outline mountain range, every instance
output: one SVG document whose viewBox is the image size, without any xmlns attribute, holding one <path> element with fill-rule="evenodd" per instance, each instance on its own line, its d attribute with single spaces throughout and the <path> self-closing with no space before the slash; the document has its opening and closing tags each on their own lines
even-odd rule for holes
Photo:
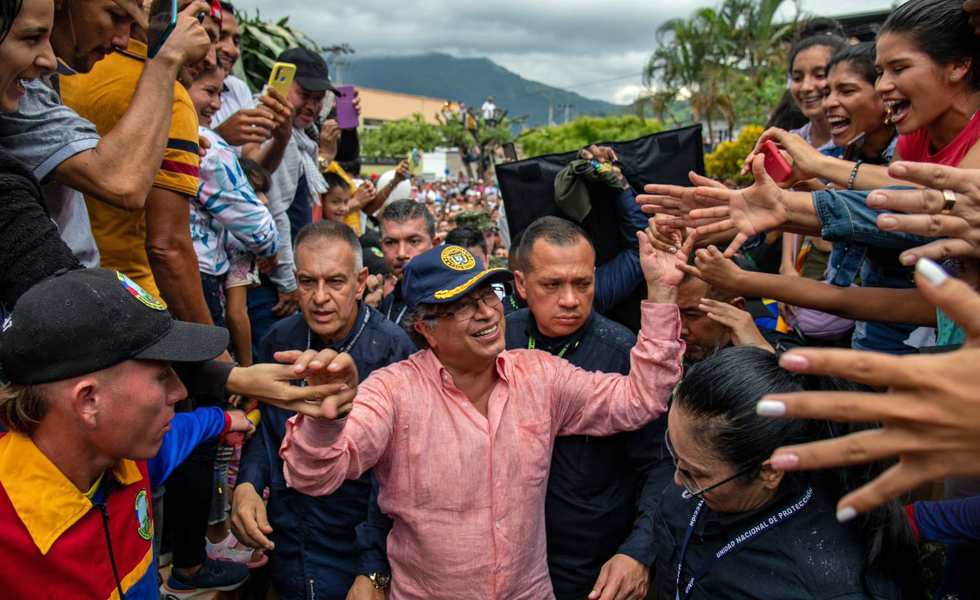
<svg viewBox="0 0 980 600">
<path fill-rule="evenodd" d="M 547 125 L 549 116 L 549 103 L 552 107 L 555 122 L 563 122 L 565 114 L 564 105 L 573 105 L 569 110 L 571 118 L 583 114 L 601 115 L 621 113 L 625 107 L 611 103 L 583 97 L 579 94 L 526 79 L 486 58 L 460 58 L 438 53 L 397 57 L 351 57 L 349 65 L 345 65 L 343 79 L 345 83 L 385 90 L 464 102 L 467 106 L 478 108 L 488 96 L 493 96 L 497 107 L 508 110 L 508 115 L 515 118 L 526 117 L 528 126 Z"/>
</svg>

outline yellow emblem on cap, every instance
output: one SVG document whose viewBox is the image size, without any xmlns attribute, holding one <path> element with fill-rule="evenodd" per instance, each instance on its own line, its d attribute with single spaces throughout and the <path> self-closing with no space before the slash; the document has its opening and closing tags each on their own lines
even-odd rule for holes
<svg viewBox="0 0 980 600">
<path fill-rule="evenodd" d="M 166 310 L 166 306 L 161 301 L 145 290 L 132 280 L 122 273 L 117 271 L 117 278 L 125 289 L 137 300 L 146 306 L 152 309 L 161 311 Z"/>
<path fill-rule="evenodd" d="M 475 259 L 471 253 L 464 248 L 459 246 L 447 246 L 441 253 L 441 259 L 444 264 L 451 269 L 458 271 L 467 271 L 473 269 L 476 265 Z"/>
</svg>

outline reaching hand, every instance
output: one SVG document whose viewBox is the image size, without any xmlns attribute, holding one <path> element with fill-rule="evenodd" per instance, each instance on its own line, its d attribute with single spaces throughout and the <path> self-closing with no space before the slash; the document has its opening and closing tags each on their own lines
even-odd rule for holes
<svg viewBox="0 0 980 600">
<path fill-rule="evenodd" d="M 784 156 L 792 166 L 792 174 L 788 180 L 778 185 L 784 188 L 792 187 L 795 183 L 818 177 L 819 162 L 823 158 L 822 154 L 799 135 L 775 127 L 767 130 L 761 135 L 753 150 L 745 160 L 741 174 L 748 174 L 751 169 L 754 159 L 758 154 L 762 144 L 768 140 L 772 140 L 781 150 Z"/>
<path fill-rule="evenodd" d="M 980 296 L 962 281 L 948 277 L 938 264 L 922 258 L 917 264 L 916 284 L 923 297 L 942 309 L 967 331 L 967 341 L 962 350 L 945 354 L 898 356 L 847 350 L 794 350 L 781 357 L 782 367 L 795 372 L 831 375 L 890 390 L 886 393 L 805 392 L 764 397 L 756 410 L 764 416 L 858 422 L 882 422 L 882 429 L 864 431 L 839 438 L 777 449 L 770 461 L 773 467 L 784 471 L 823 469 L 897 458 L 899 462 L 871 482 L 842 498 L 838 505 L 838 519 L 844 522 L 927 482 L 951 476 L 980 476 L 980 371 L 976 366 L 980 361 Z"/>
<path fill-rule="evenodd" d="M 302 351 L 277 352 L 274 358 L 282 364 L 260 363 L 247 367 L 233 367 L 225 387 L 230 393 L 243 395 L 278 407 L 312 416 L 323 416 L 321 405 L 324 399 L 353 397 L 356 390 L 357 380 L 356 367 L 352 378 L 348 372 L 345 381 L 330 381 L 323 383 L 313 378 L 328 369 L 337 354 L 331 350 L 316 351 L 312 350 Z M 307 380 L 307 386 L 292 385 L 293 380 Z"/>
<path fill-rule="evenodd" d="M 690 212 L 697 209 L 722 205 L 724 201 L 714 201 L 696 194 L 698 187 L 708 187 L 725 190 L 729 189 L 722 183 L 697 174 L 691 171 L 688 175 L 690 181 L 695 187 L 686 187 L 670 185 L 652 184 L 644 186 L 645 194 L 641 194 L 636 197 L 637 203 L 641 205 L 641 210 L 647 214 L 663 214 L 686 220 Z"/>
<path fill-rule="evenodd" d="M 877 219 L 878 227 L 884 231 L 898 231 L 930 237 L 945 237 L 926 245 L 903 252 L 899 258 L 904 265 L 912 265 L 921 257 L 939 260 L 955 256 L 980 257 L 980 170 L 962 169 L 927 163 L 897 162 L 889 166 L 889 175 L 921 185 L 927 189 L 903 190 L 886 189 L 873 191 L 867 198 L 868 206 L 875 209 L 888 210 L 914 214 L 882 214 Z M 951 209 L 945 208 L 949 194 L 954 202 Z"/>
<path fill-rule="evenodd" d="M 626 554 L 616 554 L 603 565 L 592 592 L 588 596 L 588 600 L 644 600 L 647 596 L 649 581 L 649 568 Z"/>
<path fill-rule="evenodd" d="M 719 249 L 713 245 L 696 251 L 694 265 L 685 264 L 681 268 L 684 272 L 700 278 L 715 288 L 740 293 L 738 282 L 744 271 L 730 259 L 725 257 Z"/>
<path fill-rule="evenodd" d="M 261 108 L 254 109 L 241 109 L 219 125 L 213 129 L 231 146 L 241 146 L 248 143 L 255 143 L 260 144 L 269 139 L 276 124 L 269 111 Z"/>
<path fill-rule="evenodd" d="M 411 175 L 409 160 L 403 160 L 399 162 L 392 180 L 395 186 L 396 185 L 409 179 Z"/>
<path fill-rule="evenodd" d="M 647 283 L 648 293 L 648 299 L 661 303 L 674 303 L 676 299 L 676 286 L 680 284 L 684 277 L 684 272 L 680 270 L 679 265 L 686 264 L 688 257 L 693 249 L 696 238 L 695 234 L 690 235 L 682 247 L 672 253 L 667 250 L 661 250 L 654 242 L 655 236 L 652 230 L 656 226 L 654 220 L 650 219 L 648 230 L 638 232 L 640 263 Z"/>
<path fill-rule="evenodd" d="M 715 208 L 692 210 L 689 215 L 691 219 L 718 218 L 729 217 L 712 225 L 702 226 L 697 229 L 699 235 L 707 235 L 734 227 L 739 232 L 725 251 L 725 257 L 732 257 L 749 238 L 763 232 L 778 228 L 787 221 L 787 212 L 782 200 L 783 191 L 779 188 L 765 170 L 763 155 L 757 155 L 754 159 L 752 165 L 755 182 L 751 187 L 739 190 L 700 187 L 696 189 L 696 194 L 709 200 L 729 205 Z"/>
<path fill-rule="evenodd" d="M 735 346 L 748 346 L 760 348 L 774 354 L 774 349 L 760 332 L 751 314 L 730 304 L 706 298 L 702 298 L 698 308 L 705 313 L 707 317 L 727 328 L 731 332 L 732 342 Z"/>
<path fill-rule="evenodd" d="M 295 378 L 304 378 L 309 388 L 297 388 L 318 390 L 315 394 L 298 395 L 286 402 L 274 401 L 268 403 L 310 416 L 337 419 L 344 417 L 351 409 L 358 387 L 358 371 L 350 355 L 346 353 L 339 354 L 332 350 L 326 349 L 319 351 L 308 350 L 304 352 L 297 351 L 277 352 L 274 357 L 278 362 L 294 364 L 292 368 Z"/>
<path fill-rule="evenodd" d="M 359 210 L 370 203 L 375 199 L 376 193 L 374 185 L 369 181 L 364 181 L 353 193 L 351 196 L 351 207 L 352 211 L 355 207 Z"/>
</svg>

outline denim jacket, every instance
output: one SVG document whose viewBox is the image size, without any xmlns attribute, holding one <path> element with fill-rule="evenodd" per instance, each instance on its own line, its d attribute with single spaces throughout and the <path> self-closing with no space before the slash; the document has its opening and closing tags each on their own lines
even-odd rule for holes
<svg viewBox="0 0 980 600">
<path fill-rule="evenodd" d="M 843 190 L 822 190 L 812 194 L 815 211 L 822 224 L 821 237 L 833 243 L 828 269 L 827 281 L 838 286 L 851 286 L 860 275 L 860 284 L 865 287 L 911 288 L 915 285 L 911 269 L 900 264 L 897 257 L 902 251 L 929 243 L 933 239 L 904 233 L 884 232 L 877 227 L 876 218 L 883 212 L 868 207 L 866 201 L 869 191 Z M 917 349 L 904 343 L 918 326 L 892 323 L 858 322 L 852 343 L 855 348 L 899 354 L 913 353 Z"/>
</svg>

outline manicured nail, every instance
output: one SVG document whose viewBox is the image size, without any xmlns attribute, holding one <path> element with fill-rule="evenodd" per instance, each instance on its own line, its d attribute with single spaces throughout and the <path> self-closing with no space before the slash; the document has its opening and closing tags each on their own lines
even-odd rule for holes
<svg viewBox="0 0 980 600">
<path fill-rule="evenodd" d="M 837 511 L 836 516 L 838 522 L 843 523 L 853 520 L 858 514 L 856 510 L 852 507 L 846 507 Z"/>
<path fill-rule="evenodd" d="M 804 356 L 798 354 L 786 353 L 781 356 L 780 361 L 780 365 L 784 368 L 790 370 L 802 370 L 808 368 L 810 365 L 809 360 Z"/>
<path fill-rule="evenodd" d="M 868 196 L 867 201 L 868 206 L 873 207 L 882 207 L 886 204 L 887 198 L 884 194 L 878 193 L 874 193 Z"/>
<path fill-rule="evenodd" d="M 770 463 L 773 468 L 781 471 L 794 469 L 798 467 L 799 463 L 799 456 L 790 452 L 771 456 Z"/>
<path fill-rule="evenodd" d="M 756 411 L 758 415 L 766 417 L 780 417 L 786 415 L 786 407 L 784 403 L 780 401 L 768 400 L 762 400 L 757 403 Z"/>
<path fill-rule="evenodd" d="M 930 259 L 923 257 L 918 260 L 916 264 L 916 271 L 928 280 L 934 286 L 939 286 L 948 279 L 948 275 L 944 269 L 938 264 Z"/>
<path fill-rule="evenodd" d="M 894 217 L 890 216 L 880 216 L 877 220 L 878 227 L 883 230 L 893 230 L 897 228 L 899 224 L 898 220 Z"/>
</svg>

